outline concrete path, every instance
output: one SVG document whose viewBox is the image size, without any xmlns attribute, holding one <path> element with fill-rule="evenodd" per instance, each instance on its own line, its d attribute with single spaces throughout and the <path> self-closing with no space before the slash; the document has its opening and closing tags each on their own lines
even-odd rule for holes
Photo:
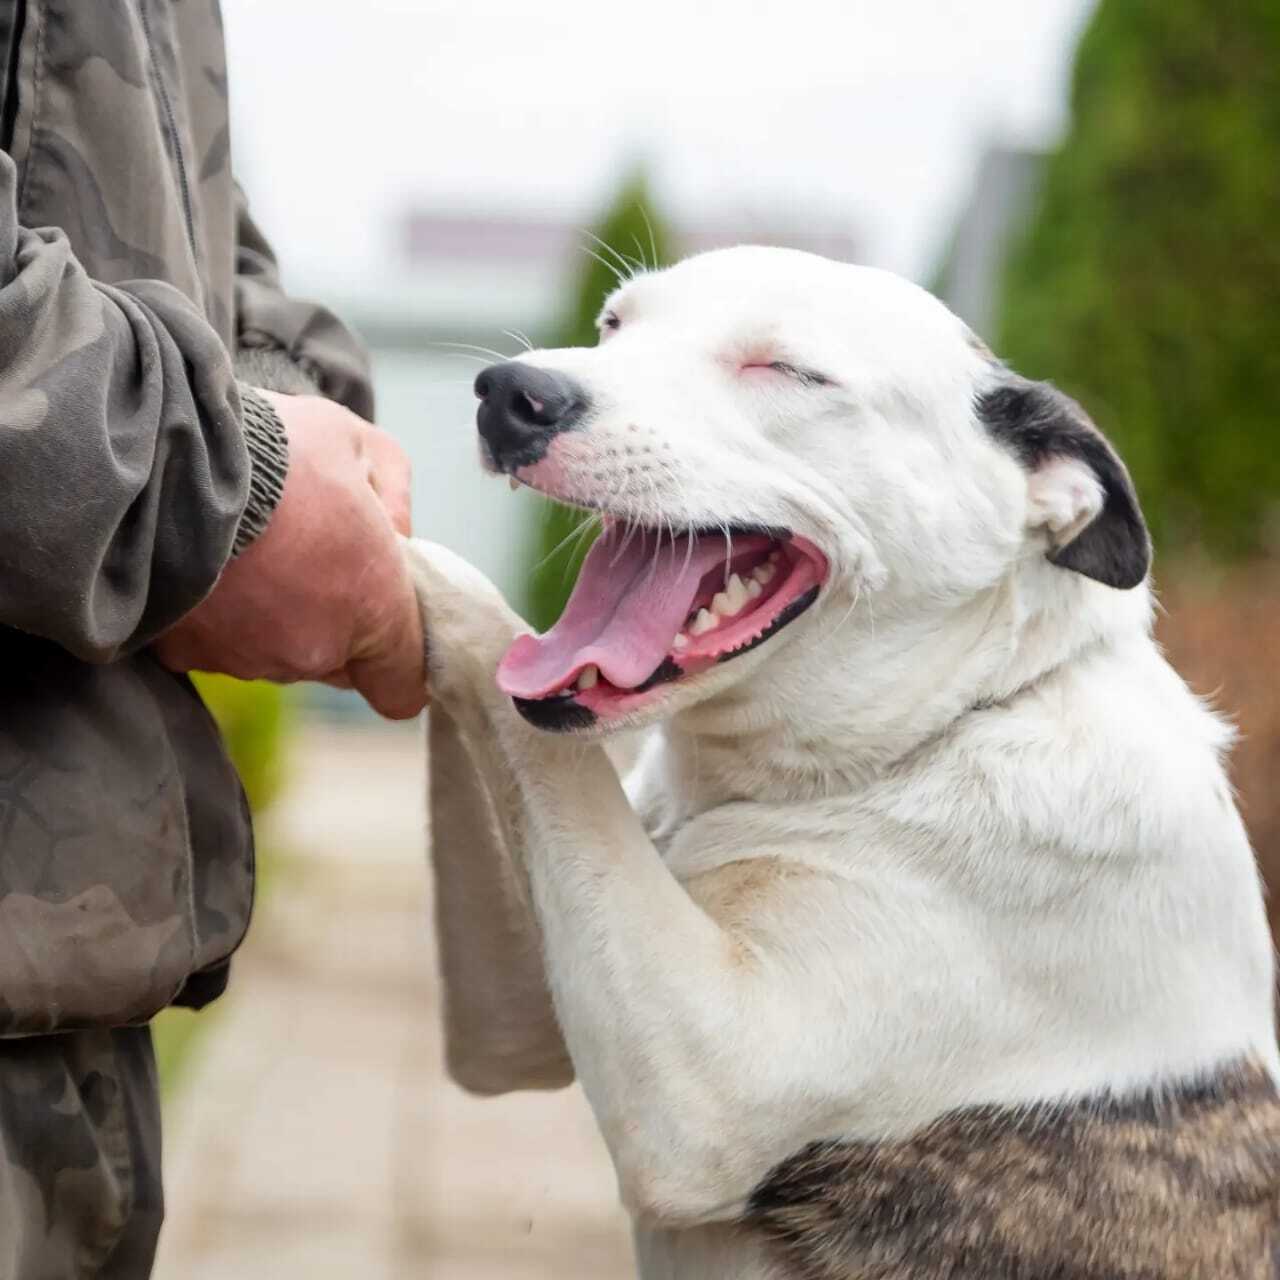
<svg viewBox="0 0 1280 1280">
<path fill-rule="evenodd" d="M 166 1176 L 169 1207 L 157 1280 L 419 1280 L 620 1280 L 633 1274 L 625 1217 L 617 1207 L 614 1176 L 585 1102 L 577 1090 L 478 1101 L 450 1084 L 443 1074 L 423 838 L 422 736 L 404 730 L 306 730 L 297 749 L 293 783 L 264 838 L 290 852 L 237 960 L 233 982 L 167 1116 Z"/>
</svg>

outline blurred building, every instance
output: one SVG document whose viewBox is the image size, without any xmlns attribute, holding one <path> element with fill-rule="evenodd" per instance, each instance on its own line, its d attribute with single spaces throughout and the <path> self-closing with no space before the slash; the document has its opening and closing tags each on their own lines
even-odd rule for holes
<svg viewBox="0 0 1280 1280">
<path fill-rule="evenodd" d="M 970 194 L 956 221 L 946 253 L 934 282 L 935 292 L 980 335 L 995 342 L 1000 281 L 1011 239 L 1024 227 L 1029 216 L 1043 164 L 1042 152 L 1003 146 L 991 146 L 981 155 Z"/>
<path fill-rule="evenodd" d="M 573 276 L 577 258 L 588 250 L 604 253 L 579 221 L 513 214 L 451 213 L 410 209 L 402 224 L 404 259 L 409 276 L 432 281 L 432 291 L 442 304 L 456 307 L 454 314 L 434 317 L 462 329 L 527 327 L 531 332 L 554 323 L 564 288 Z M 681 256 L 744 243 L 770 244 L 794 248 L 849 261 L 861 260 L 860 244 L 846 227 L 794 223 L 777 215 L 669 228 Z M 624 257 L 645 261 L 651 250 L 644 241 L 610 247 Z"/>
</svg>

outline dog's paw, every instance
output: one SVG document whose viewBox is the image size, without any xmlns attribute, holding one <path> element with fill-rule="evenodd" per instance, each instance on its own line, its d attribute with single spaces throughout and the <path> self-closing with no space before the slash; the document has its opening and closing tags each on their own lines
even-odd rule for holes
<svg viewBox="0 0 1280 1280">
<path fill-rule="evenodd" d="M 424 621 L 432 695 L 446 699 L 481 681 L 486 691 L 492 687 L 497 664 L 513 640 L 528 629 L 490 580 L 479 570 L 444 546 L 419 539 L 406 540 L 404 545 Z"/>
</svg>

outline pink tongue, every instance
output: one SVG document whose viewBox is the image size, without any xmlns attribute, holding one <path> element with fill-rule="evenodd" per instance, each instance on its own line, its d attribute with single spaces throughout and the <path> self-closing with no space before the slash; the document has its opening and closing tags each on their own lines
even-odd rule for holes
<svg viewBox="0 0 1280 1280">
<path fill-rule="evenodd" d="M 572 596 L 556 625 L 542 636 L 519 636 L 505 655 L 498 669 L 498 685 L 508 696 L 539 698 L 566 687 L 586 664 L 596 664 L 606 679 L 618 688 L 631 689 L 643 683 L 660 666 L 695 599 L 703 576 L 726 558 L 726 541 L 715 534 L 693 538 L 659 539 L 651 532 L 627 534 L 611 526 L 596 542 L 586 558 Z M 750 546 L 745 538 L 734 542 L 735 555 Z"/>
</svg>

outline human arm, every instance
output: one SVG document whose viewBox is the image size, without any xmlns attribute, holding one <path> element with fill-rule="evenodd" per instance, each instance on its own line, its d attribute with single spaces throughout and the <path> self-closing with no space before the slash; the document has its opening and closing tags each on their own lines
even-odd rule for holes
<svg viewBox="0 0 1280 1280">
<path fill-rule="evenodd" d="M 14 162 L 0 153 L 0 516 L 0 624 L 48 639 L 86 662 L 112 662 L 163 637 L 157 650 L 168 665 L 288 679 L 329 678 L 356 686 L 386 715 L 412 715 L 424 701 L 420 623 L 396 542 L 396 529 L 408 530 L 408 466 L 393 442 L 347 410 L 315 396 L 271 399 L 237 387 L 230 354 L 196 307 L 178 291 L 156 280 L 105 286 L 89 278 L 61 231 L 25 229 L 17 219 Z M 358 379 L 347 387 L 359 402 Z"/>
<path fill-rule="evenodd" d="M 230 358 L 199 310 L 177 290 L 154 280 L 107 286 L 91 280 L 60 230 L 23 228 L 16 212 L 16 169 L 10 157 L 0 153 L 0 480 L 0 623 L 50 640 L 88 662 L 109 662 L 149 643 L 195 606 L 209 590 L 230 556 L 248 506 L 255 464 L 243 430 L 241 405 Z M 282 437 L 262 438 L 263 464 L 270 450 L 282 450 Z"/>
</svg>

